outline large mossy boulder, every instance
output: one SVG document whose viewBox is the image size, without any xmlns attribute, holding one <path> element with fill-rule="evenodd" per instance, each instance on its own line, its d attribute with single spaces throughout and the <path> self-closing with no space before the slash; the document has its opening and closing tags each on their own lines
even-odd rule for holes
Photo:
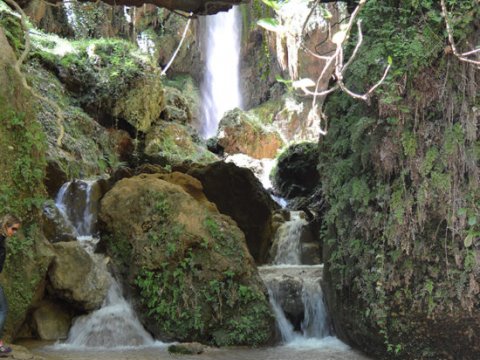
<svg viewBox="0 0 480 360">
<path fill-rule="evenodd" d="M 121 180 L 102 199 L 100 217 L 104 224 L 104 235 L 106 251 L 113 259 L 118 276 L 124 280 L 133 298 L 133 303 L 146 328 L 159 338 L 165 340 L 196 341 L 218 345 L 258 345 L 268 341 L 272 333 L 273 318 L 269 306 L 265 288 L 258 274 L 253 259 L 248 251 L 243 233 L 230 218 L 219 213 L 200 191 L 202 187 L 199 181 L 187 175 L 175 174 L 144 174 Z"/>
<path fill-rule="evenodd" d="M 70 50 L 66 53 L 59 55 L 47 47 L 41 45 L 42 41 L 54 49 L 59 41 L 55 38 L 47 38 L 36 39 L 35 44 L 40 43 L 33 54 L 48 68 L 52 69 L 69 92 L 80 104 L 85 111 L 104 125 L 112 126 L 119 120 L 126 122 L 130 128 L 140 131 L 147 131 L 153 122 L 158 119 L 165 106 L 164 99 L 164 92 L 160 79 L 159 70 L 129 42 L 117 39 L 105 39 L 74 42 L 69 43 Z"/>
<path fill-rule="evenodd" d="M 278 158 L 276 167 L 271 175 L 274 188 L 277 193 L 284 198 L 291 199 L 295 197 L 310 195 L 319 184 L 319 174 L 317 168 L 319 153 L 318 148 L 318 144 L 314 143 L 302 143 L 295 144 L 286 149 Z"/>
<path fill-rule="evenodd" d="M 188 173 L 201 181 L 205 193 L 209 200 L 216 204 L 220 212 L 229 216 L 236 221 L 240 229 L 244 232 L 249 250 L 257 263 L 266 263 L 273 233 L 272 218 L 273 211 L 278 207 L 251 170 L 239 167 L 232 163 L 217 162 L 200 168 L 191 168 Z"/>
<path fill-rule="evenodd" d="M 222 147 L 225 152 L 229 154 L 233 154 L 242 153 L 257 159 L 268 158 L 274 158 L 278 150 L 283 146 L 283 142 L 278 132 L 271 128 L 262 124 L 256 117 L 239 109 L 235 109 L 227 113 L 220 122 L 217 134 L 217 144 Z"/>
<path fill-rule="evenodd" d="M 173 122 L 168 122 L 162 121 L 151 127 L 145 138 L 145 146 L 144 153 L 151 159 L 158 163 L 177 165 L 187 161 L 202 164 L 207 164 L 219 160 L 216 156 L 207 150 L 206 146 L 204 146 L 192 128 Z"/>
</svg>

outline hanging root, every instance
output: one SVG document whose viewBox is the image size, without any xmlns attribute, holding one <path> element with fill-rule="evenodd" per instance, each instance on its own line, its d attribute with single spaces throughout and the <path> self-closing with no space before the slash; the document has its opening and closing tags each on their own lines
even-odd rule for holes
<svg viewBox="0 0 480 360">
<path fill-rule="evenodd" d="M 16 11 L 20 14 L 21 25 L 24 32 L 25 44 L 25 48 L 20 56 L 14 66 L 15 71 L 19 77 L 23 87 L 26 89 L 37 99 L 47 103 L 52 106 L 55 110 L 56 114 L 57 124 L 60 130 L 59 135 L 57 139 L 57 145 L 61 146 L 63 138 L 65 133 L 64 129 L 63 124 L 64 117 L 63 112 L 56 102 L 42 96 L 35 91 L 27 82 L 25 75 L 22 73 L 21 68 L 23 64 L 31 49 L 31 41 L 29 32 L 26 20 L 27 17 L 23 10 L 17 3 L 15 0 L 5 0 L 5 2 L 14 7 Z"/>
</svg>

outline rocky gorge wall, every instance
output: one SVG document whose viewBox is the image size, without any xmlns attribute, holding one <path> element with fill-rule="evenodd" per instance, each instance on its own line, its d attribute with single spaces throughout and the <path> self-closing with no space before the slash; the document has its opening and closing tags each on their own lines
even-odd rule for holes
<svg viewBox="0 0 480 360">
<path fill-rule="evenodd" d="M 369 83 L 374 67 L 370 61 L 379 56 L 390 54 L 394 57 L 395 70 L 370 105 L 356 101 L 344 94 L 335 94 L 326 99 L 326 113 L 330 120 L 329 134 L 321 139 L 319 167 L 321 187 L 328 207 L 324 220 L 324 240 L 325 280 L 328 304 L 339 337 L 374 356 L 382 358 L 473 359 L 479 355 L 479 285 L 480 253 L 478 240 L 479 198 L 478 67 L 461 61 L 448 52 L 442 27 L 439 6 L 427 1 L 397 3 L 372 1 L 363 9 L 365 44 L 349 74 L 349 86 L 358 89 Z M 463 14 L 464 23 L 456 23 L 456 35 L 467 44 L 479 42 L 478 6 L 468 1 L 452 9 Z M 426 13 L 429 20 L 424 24 L 418 20 Z M 386 36 L 394 29 L 399 32 L 393 37 Z"/>
</svg>

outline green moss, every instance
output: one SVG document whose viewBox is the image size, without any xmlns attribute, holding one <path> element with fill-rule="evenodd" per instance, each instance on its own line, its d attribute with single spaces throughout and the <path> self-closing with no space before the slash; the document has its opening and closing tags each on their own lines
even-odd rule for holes
<svg viewBox="0 0 480 360">
<path fill-rule="evenodd" d="M 3 2 L 0 2 L 0 26 L 3 30 L 9 42 L 13 49 L 18 55 L 23 51 L 24 47 L 24 32 L 22 28 L 21 23 L 19 18 L 13 14 L 9 8 L 5 6 Z"/>
<path fill-rule="evenodd" d="M 447 318 L 453 322 L 469 311 L 465 306 L 478 306 L 478 301 L 468 291 L 473 266 L 471 250 L 477 226 L 467 226 L 468 215 L 480 211 L 480 189 L 476 175 L 478 168 L 476 142 L 467 136 L 469 112 L 464 110 L 478 100 L 475 95 L 465 98 L 455 83 L 473 86 L 473 78 L 463 76 L 462 65 L 443 52 L 446 41 L 438 3 L 428 0 L 399 2 L 374 0 L 366 3 L 362 16 L 365 24 L 363 49 L 345 77 L 351 89 L 361 92 L 376 71 L 380 73 L 383 66 L 378 60 L 392 55 L 395 64 L 384 87 L 368 106 L 343 94 L 334 94 L 326 100 L 325 107 L 330 126 L 328 135 L 321 139 L 319 167 L 323 192 L 329 208 L 325 215 L 324 234 L 328 257 L 325 268 L 325 276 L 332 289 L 330 305 L 343 324 L 355 326 L 356 345 L 384 358 L 395 356 L 406 358 L 414 357 L 425 349 L 425 343 L 411 338 L 424 338 L 423 330 L 432 318 Z M 473 1 L 466 1 L 461 4 L 448 4 L 454 16 L 459 40 L 473 32 L 471 20 L 479 12 Z M 446 83 L 444 90 L 451 102 L 447 106 L 440 92 L 431 90 L 434 82 Z M 436 349 L 446 349 L 439 336 L 430 338 Z M 399 94 L 398 87 L 405 78 L 404 91 Z M 381 340 L 372 342 L 371 334 L 377 334 Z M 463 208 L 462 215 L 454 215 L 459 206 Z M 470 22 L 459 22 L 465 13 Z M 474 325 L 470 325 L 469 331 L 478 331 Z M 438 357 L 442 357 L 441 352 L 431 350 Z M 446 68 L 450 73 L 445 80 Z M 357 334 L 370 334 L 363 338 Z M 454 120 L 445 123 L 446 117 Z"/>
</svg>

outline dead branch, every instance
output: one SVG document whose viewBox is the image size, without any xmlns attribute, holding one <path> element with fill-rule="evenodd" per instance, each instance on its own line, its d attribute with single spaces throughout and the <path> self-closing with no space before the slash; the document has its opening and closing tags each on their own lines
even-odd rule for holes
<svg viewBox="0 0 480 360">
<path fill-rule="evenodd" d="M 191 17 L 193 14 L 191 11 L 189 15 L 190 16 L 185 27 L 182 37 L 177 48 L 173 54 L 172 57 L 164 69 L 162 70 L 161 75 L 162 76 L 164 76 L 176 57 L 185 39 L 192 19 Z"/>
<path fill-rule="evenodd" d="M 453 54 L 461 61 L 469 63 L 480 66 L 480 60 L 474 60 L 467 57 L 479 53 L 480 49 L 476 49 L 462 53 L 459 53 L 457 49 L 456 44 L 454 40 L 452 27 L 449 21 L 447 8 L 446 7 L 445 0 L 441 0 L 442 16 L 444 17 L 449 41 Z"/>
</svg>

